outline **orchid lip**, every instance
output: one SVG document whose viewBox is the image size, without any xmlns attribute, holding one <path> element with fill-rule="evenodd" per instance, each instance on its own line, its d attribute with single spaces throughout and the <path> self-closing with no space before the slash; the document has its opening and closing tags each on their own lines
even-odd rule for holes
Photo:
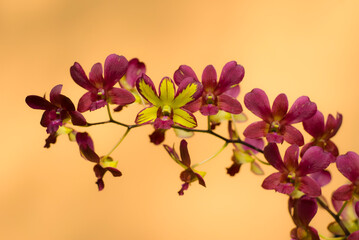
<svg viewBox="0 0 359 240">
<path fill-rule="evenodd" d="M 162 107 L 162 115 L 165 116 L 170 116 L 172 111 L 170 106 L 168 105 L 166 105 Z"/>
<path fill-rule="evenodd" d="M 273 121 L 270 126 L 270 131 L 268 132 L 278 132 L 278 131 L 280 127 L 280 123 L 277 121 Z"/>
</svg>

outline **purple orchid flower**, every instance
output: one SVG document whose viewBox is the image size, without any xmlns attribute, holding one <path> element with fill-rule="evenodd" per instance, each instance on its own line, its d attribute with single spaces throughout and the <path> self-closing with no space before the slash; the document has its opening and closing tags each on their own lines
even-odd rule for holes
<svg viewBox="0 0 359 240">
<path fill-rule="evenodd" d="M 292 124 L 301 122 L 313 116 L 317 110 L 316 104 L 310 101 L 309 97 L 303 96 L 297 99 L 288 112 L 288 100 L 285 94 L 278 95 L 274 101 L 271 110 L 268 98 L 264 91 L 256 88 L 245 95 L 244 102 L 247 108 L 255 115 L 263 119 L 263 121 L 254 122 L 246 128 L 243 134 L 249 138 L 257 138 L 266 137 L 267 141 L 271 143 L 283 143 L 284 140 L 291 144 L 295 144 L 301 147 L 304 143 L 304 139 L 300 131 L 293 127 Z"/>
<path fill-rule="evenodd" d="M 58 85 L 51 89 L 50 96 L 50 102 L 43 97 L 32 95 L 27 96 L 25 100 L 29 107 L 36 109 L 45 110 L 40 123 L 42 126 L 47 128 L 46 130 L 52 137 L 49 142 L 50 143 L 56 142 L 55 134 L 59 127 L 71 119 L 73 125 L 83 126 L 87 124 L 85 119 L 82 114 L 75 110 L 74 104 L 72 102 L 69 98 L 61 94 L 62 85 Z"/>
<path fill-rule="evenodd" d="M 244 70 L 243 66 L 239 65 L 234 61 L 229 62 L 223 67 L 221 75 L 217 83 L 217 74 L 215 69 L 212 65 L 208 65 L 204 70 L 202 76 L 203 92 L 202 97 L 188 106 L 186 108 L 193 112 L 199 110 L 204 116 L 215 115 L 220 110 L 234 114 L 238 114 L 242 112 L 242 107 L 236 98 L 239 93 L 239 84 L 242 80 L 244 76 Z M 174 76 L 174 80 L 178 86 L 185 78 L 190 77 L 198 81 L 199 81 L 193 70 L 189 66 L 181 65 L 178 70 L 175 71 Z"/>
<path fill-rule="evenodd" d="M 89 161 L 96 163 L 94 167 L 94 171 L 97 178 L 98 179 L 96 183 L 98 186 L 99 191 L 103 190 L 104 188 L 104 183 L 103 178 L 106 172 L 110 171 L 114 177 L 118 177 L 123 175 L 122 174 L 116 167 L 117 165 L 117 161 L 113 161 L 112 157 L 106 156 L 100 158 L 95 152 L 94 149 L 94 145 L 92 140 L 88 133 L 84 132 L 85 133 L 76 133 L 76 140 L 79 146 L 80 152 L 82 157 Z"/>
<path fill-rule="evenodd" d="M 179 195 L 183 195 L 185 190 L 187 190 L 191 182 L 198 180 L 199 184 L 205 187 L 207 187 L 203 178 L 206 173 L 204 172 L 199 171 L 195 170 L 191 167 L 191 161 L 188 150 L 187 146 L 187 142 L 183 139 L 180 144 L 180 152 L 181 158 L 180 158 L 175 150 L 167 145 L 164 145 L 164 147 L 171 157 L 174 160 L 181 166 L 185 169 L 185 170 L 181 172 L 180 177 L 181 181 L 185 182 L 184 183 L 178 193 Z"/>
<path fill-rule="evenodd" d="M 333 194 L 333 199 L 337 200 L 338 201 L 345 201 L 349 200 L 354 196 L 352 195 L 358 196 L 359 194 L 359 155 L 354 152 L 349 152 L 344 155 L 341 155 L 337 157 L 336 163 L 338 170 L 352 183 L 344 185 L 335 190 Z"/>
<path fill-rule="evenodd" d="M 342 123 L 342 114 L 337 114 L 336 119 L 329 113 L 326 124 L 324 124 L 324 118 L 323 114 L 318 110 L 312 117 L 308 119 L 303 121 L 303 127 L 313 138 L 310 143 L 305 144 L 301 150 L 301 156 L 308 148 L 312 146 L 318 146 L 322 147 L 325 151 L 329 152 L 333 155 L 332 162 L 334 162 L 339 154 L 338 148 L 330 139 L 335 136 L 340 127 Z"/>
<path fill-rule="evenodd" d="M 314 228 L 309 226 L 309 224 L 313 218 L 317 214 L 318 206 L 315 199 L 311 198 L 307 196 L 303 196 L 298 199 L 294 199 L 290 198 L 289 203 L 289 208 L 293 220 L 296 225 L 296 228 L 292 229 L 290 234 L 292 240 L 320 240 L 317 230 Z"/>
<path fill-rule="evenodd" d="M 128 63 L 125 57 L 112 54 L 106 58 L 104 68 L 104 77 L 101 63 L 94 64 L 89 75 L 89 79 L 80 64 L 75 61 L 74 65 L 70 68 L 70 72 L 73 79 L 78 85 L 89 91 L 80 98 L 78 105 L 78 112 L 93 111 L 107 105 L 107 103 L 123 106 L 134 102 L 135 98 L 127 89 L 117 88 L 112 87 L 125 75 L 127 69 Z"/>
<path fill-rule="evenodd" d="M 317 182 L 307 175 L 320 171 L 328 167 L 330 163 L 330 153 L 324 152 L 321 148 L 316 146 L 312 147 L 304 154 L 300 163 L 298 165 L 299 149 L 298 145 L 292 145 L 286 150 L 283 163 L 277 144 L 269 143 L 264 149 L 264 155 L 267 160 L 273 167 L 279 171 L 270 175 L 263 181 L 262 186 L 263 188 L 277 191 L 284 194 L 290 195 L 298 190 L 311 197 L 317 197 L 321 195 L 321 187 Z"/>
<path fill-rule="evenodd" d="M 331 201 L 332 199 L 332 204 L 337 213 L 341 212 L 340 217 L 344 225 L 350 233 L 354 233 L 355 231 L 359 230 L 358 222 L 359 210 L 359 204 L 358 199 L 354 199 L 354 198 L 346 202 L 344 209 L 342 209 L 345 201 L 341 201 L 335 200 L 332 195 Z M 332 233 L 337 236 L 345 236 L 346 234 L 338 223 L 339 222 L 333 221 L 328 226 L 328 230 Z M 357 233 L 352 236 L 358 236 Z"/>
</svg>

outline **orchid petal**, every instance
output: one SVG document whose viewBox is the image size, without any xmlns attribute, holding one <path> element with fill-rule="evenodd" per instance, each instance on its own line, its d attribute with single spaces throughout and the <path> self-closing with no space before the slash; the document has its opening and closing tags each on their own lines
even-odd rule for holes
<svg viewBox="0 0 359 240">
<path fill-rule="evenodd" d="M 76 111 L 70 111 L 69 113 L 71 117 L 71 121 L 73 125 L 81 126 L 85 126 L 87 124 L 86 120 L 82 114 L 80 112 Z"/>
<path fill-rule="evenodd" d="M 207 116 L 215 115 L 219 112 L 219 108 L 215 105 L 211 104 L 206 104 L 201 106 L 200 111 L 202 115 Z"/>
<path fill-rule="evenodd" d="M 263 150 L 264 146 L 264 140 L 262 138 L 254 139 L 249 138 L 245 138 L 245 142 L 257 148 L 258 149 L 259 149 Z M 258 152 L 255 150 L 251 148 L 246 146 L 247 145 L 242 145 L 243 149 L 243 150 L 248 151 L 248 150 L 252 151 L 253 154 L 257 154 Z"/>
<path fill-rule="evenodd" d="M 310 225 L 309 224 L 316 214 L 318 209 L 318 206 L 315 199 L 307 197 L 304 196 L 299 199 L 296 204 L 296 214 L 302 225 L 306 226 Z"/>
<path fill-rule="evenodd" d="M 337 157 L 336 164 L 339 171 L 348 179 L 352 182 L 355 183 L 359 181 L 359 155 L 354 152 L 349 152 L 344 155 Z"/>
<path fill-rule="evenodd" d="M 173 122 L 176 124 L 186 128 L 194 128 L 197 126 L 197 122 L 195 116 L 190 112 L 184 109 L 177 108 L 179 109 L 173 109 Z"/>
<path fill-rule="evenodd" d="M 315 103 L 311 102 L 309 98 L 306 96 L 302 96 L 295 101 L 287 114 L 283 120 L 283 122 L 292 124 L 295 123 L 301 122 L 311 117 L 316 113 L 317 109 L 317 107 Z"/>
<path fill-rule="evenodd" d="M 198 98 L 202 93 L 202 85 L 198 82 L 197 82 L 190 78 L 187 78 L 183 80 L 179 86 L 174 99 L 171 105 L 174 108 L 179 108 L 186 105 L 187 104 L 192 102 Z"/>
<path fill-rule="evenodd" d="M 114 86 L 124 75 L 126 72 L 128 64 L 128 62 L 126 58 L 122 56 L 119 56 L 115 54 L 111 54 L 106 58 L 104 66 L 104 89 L 108 90 Z"/>
<path fill-rule="evenodd" d="M 279 120 L 283 119 L 288 110 L 288 100 L 286 95 L 284 94 L 279 94 L 275 99 L 272 106 L 272 114 L 274 119 Z"/>
<path fill-rule="evenodd" d="M 304 154 L 300 163 L 296 171 L 297 176 L 302 176 L 320 171 L 324 170 L 325 169 L 329 166 L 330 162 L 330 153 L 324 152 L 325 151 L 321 148 L 317 146 L 312 146 L 314 147 L 309 148 Z"/>
<path fill-rule="evenodd" d="M 331 137 L 335 136 L 341 125 L 343 119 L 342 114 L 338 113 L 337 114 L 336 119 L 330 114 L 328 117 L 327 122 L 325 128 L 325 132 L 328 133 L 329 133 L 329 137 Z"/>
<path fill-rule="evenodd" d="M 120 105 L 126 105 L 134 102 L 135 100 L 135 98 L 133 94 L 127 90 L 122 88 L 112 88 L 112 89 L 108 91 L 108 99 L 110 103 Z"/>
<path fill-rule="evenodd" d="M 159 86 L 159 96 L 162 103 L 163 104 L 170 105 L 174 99 L 175 93 L 175 87 L 174 83 L 171 78 L 166 77 L 162 79 Z"/>
<path fill-rule="evenodd" d="M 146 72 L 146 67 L 144 63 L 139 61 L 137 58 L 133 58 L 135 59 L 131 59 L 128 64 L 128 68 L 126 72 L 126 81 L 130 86 L 132 89 L 135 85 L 137 80 L 142 74 Z"/>
<path fill-rule="evenodd" d="M 217 83 L 217 74 L 215 68 L 212 66 L 214 65 L 208 65 L 204 70 L 202 76 L 202 82 L 204 89 L 205 92 L 212 92 L 215 90 Z"/>
<path fill-rule="evenodd" d="M 224 92 L 224 94 L 226 94 L 232 97 L 237 98 L 240 92 L 240 86 L 238 85 L 233 85 L 230 89 Z"/>
<path fill-rule="evenodd" d="M 81 97 L 78 103 L 78 105 L 77 110 L 82 113 L 86 111 L 90 110 L 91 105 L 93 101 L 93 93 L 91 92 L 87 92 Z"/>
<path fill-rule="evenodd" d="M 103 86 L 104 81 L 102 68 L 102 64 L 101 63 L 97 63 L 95 64 L 94 64 L 89 74 L 89 80 L 93 86 L 95 86 L 97 88 L 102 88 Z"/>
<path fill-rule="evenodd" d="M 96 88 L 91 84 L 86 75 L 86 74 L 83 69 L 79 63 L 75 62 L 73 66 L 70 68 L 70 72 L 71 76 L 75 82 L 76 83 L 80 86 L 90 91 L 92 90 L 96 90 Z"/>
<path fill-rule="evenodd" d="M 325 170 L 322 170 L 309 175 L 313 179 L 322 187 L 328 184 L 331 180 L 331 175 L 329 171 Z"/>
<path fill-rule="evenodd" d="M 228 63 L 223 67 L 220 78 L 217 85 L 216 89 L 214 93 L 217 95 L 221 95 L 223 93 L 227 91 L 234 86 L 239 84 L 242 80 L 244 76 L 244 70 L 243 66 L 239 65 L 234 61 Z"/>
<path fill-rule="evenodd" d="M 299 190 L 306 194 L 308 196 L 313 197 L 317 197 L 321 195 L 321 189 L 318 183 L 314 180 L 308 176 L 304 176 L 300 178 L 300 181 Z"/>
<path fill-rule="evenodd" d="M 256 139 L 254 138 L 259 138 L 264 137 L 267 133 L 269 128 L 269 124 L 263 121 L 259 121 L 251 124 L 244 130 L 243 135 L 246 137 Z"/>
<path fill-rule="evenodd" d="M 272 120 L 272 115 L 270 107 L 268 98 L 266 94 L 263 90 L 259 89 L 255 88 L 257 89 L 254 89 L 250 92 L 245 95 L 244 102 L 246 107 L 254 114 L 259 117 L 263 119 L 264 121 L 269 122 Z"/>
<path fill-rule="evenodd" d="M 49 95 L 50 99 L 50 102 L 54 104 L 59 106 L 60 104 L 58 97 L 60 96 L 62 88 L 62 85 L 60 84 L 52 88 L 52 89 Z"/>
<path fill-rule="evenodd" d="M 279 171 L 282 172 L 287 172 L 287 170 L 283 162 L 277 145 L 273 143 L 269 143 L 264 149 L 264 155 L 267 161 L 275 168 Z"/>
<path fill-rule="evenodd" d="M 265 189 L 269 190 L 273 190 L 280 184 L 281 176 L 282 178 L 282 173 L 278 172 L 274 173 L 272 173 L 272 174 L 265 178 L 262 184 L 262 187 Z"/>
<path fill-rule="evenodd" d="M 285 125 L 282 131 L 283 137 L 285 141 L 291 144 L 295 144 L 299 146 L 301 146 L 304 144 L 304 140 L 303 136 L 299 130 L 298 130 L 294 127 L 290 125 Z"/>
<path fill-rule="evenodd" d="M 28 106 L 34 109 L 46 110 L 50 110 L 56 108 L 54 105 L 44 98 L 39 96 L 33 95 L 28 95 L 25 100 Z"/>
<path fill-rule="evenodd" d="M 180 145 L 180 150 L 181 160 L 182 160 L 181 162 L 186 166 L 190 168 L 191 162 L 191 160 L 189 154 L 187 144 L 188 146 L 187 141 L 183 140 L 181 140 Z"/>
<path fill-rule="evenodd" d="M 352 198 L 354 190 L 354 185 L 352 184 L 347 184 L 340 187 L 333 192 L 332 198 L 337 201 L 346 201 Z"/>
<path fill-rule="evenodd" d="M 278 143 L 282 144 L 284 140 L 283 136 L 275 132 L 271 132 L 272 133 L 268 133 L 266 136 L 266 140 L 267 138 L 268 143 Z"/>
<path fill-rule="evenodd" d="M 295 171 L 293 170 L 297 169 L 298 165 L 299 149 L 298 145 L 293 145 L 288 148 L 287 149 L 285 153 L 284 160 L 284 164 L 289 171 Z"/>
<path fill-rule="evenodd" d="M 144 109 L 139 112 L 135 120 L 136 124 L 140 124 L 140 125 L 144 124 L 151 123 L 157 118 L 157 115 L 158 107 L 154 106 L 152 106 Z"/>
<path fill-rule="evenodd" d="M 185 78 L 190 77 L 197 81 L 199 81 L 195 73 L 192 68 L 186 65 L 182 65 L 175 71 L 174 76 L 174 80 L 177 85 L 181 85 L 180 84 Z"/>
<path fill-rule="evenodd" d="M 149 102 L 154 105 L 159 106 L 161 105 L 161 102 L 156 92 L 155 87 L 152 81 L 147 75 L 143 74 L 142 77 L 137 80 L 136 85 L 138 91 L 144 99 L 145 99 Z"/>
<path fill-rule="evenodd" d="M 228 95 L 224 94 L 218 96 L 218 105 L 219 109 L 233 114 L 238 114 L 242 112 L 243 110 L 241 105 L 238 100 Z"/>
<path fill-rule="evenodd" d="M 317 138 L 321 136 L 324 132 L 324 118 L 323 114 L 319 111 L 317 111 L 312 117 L 308 119 L 303 121 L 303 126 L 305 130 L 306 131 L 312 136 L 315 138 Z"/>
</svg>

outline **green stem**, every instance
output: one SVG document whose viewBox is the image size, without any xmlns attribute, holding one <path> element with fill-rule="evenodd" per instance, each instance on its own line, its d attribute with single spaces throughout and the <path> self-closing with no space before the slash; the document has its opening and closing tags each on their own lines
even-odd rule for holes
<svg viewBox="0 0 359 240">
<path fill-rule="evenodd" d="M 322 206 L 335 220 L 339 225 L 347 237 L 348 236 L 350 235 L 350 233 L 341 220 L 339 216 L 337 216 L 334 212 L 330 210 L 328 206 L 319 198 L 316 198 L 316 199 L 320 206 Z"/>
<path fill-rule="evenodd" d="M 338 211 L 337 216 L 340 217 L 340 216 L 344 210 L 346 206 L 348 203 L 348 201 L 345 201 L 339 212 Z"/>
<path fill-rule="evenodd" d="M 194 168 L 205 163 L 214 158 L 218 155 L 225 149 L 228 144 L 227 142 L 221 147 L 222 148 L 213 155 L 207 159 L 199 163 L 193 165 L 192 168 Z"/>
<path fill-rule="evenodd" d="M 128 134 L 130 132 L 131 128 L 127 128 L 126 132 L 124 134 L 118 142 L 112 149 L 109 153 L 104 156 L 106 157 L 110 156 L 113 151 L 118 147 Z"/>
</svg>

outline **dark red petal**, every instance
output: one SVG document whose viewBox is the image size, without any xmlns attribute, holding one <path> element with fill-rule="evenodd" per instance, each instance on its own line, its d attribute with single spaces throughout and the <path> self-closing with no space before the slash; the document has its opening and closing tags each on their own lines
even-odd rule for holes
<svg viewBox="0 0 359 240">
<path fill-rule="evenodd" d="M 92 90 L 96 90 L 96 89 L 89 81 L 83 69 L 79 63 L 75 62 L 73 66 L 70 68 L 70 72 L 71 76 L 76 83 L 80 86 L 90 91 Z"/>
<path fill-rule="evenodd" d="M 231 87 L 229 90 L 228 90 L 223 93 L 226 94 L 232 97 L 237 98 L 240 92 L 240 86 L 238 85 L 236 86 Z"/>
<path fill-rule="evenodd" d="M 289 171 L 295 171 L 293 170 L 297 169 L 298 165 L 299 149 L 298 145 L 293 145 L 288 148 L 287 149 L 285 153 L 284 160 L 284 164 Z"/>
<path fill-rule="evenodd" d="M 136 82 L 139 77 L 144 73 L 146 72 L 146 67 L 144 63 L 139 61 L 137 58 L 134 58 L 130 60 L 128 64 L 128 68 L 126 72 L 126 81 L 132 88 L 135 87 Z"/>
<path fill-rule="evenodd" d="M 194 101 L 189 103 L 182 107 L 182 108 L 187 110 L 193 113 L 199 110 L 201 106 L 202 100 L 203 99 L 199 98 L 198 99 Z"/>
<path fill-rule="evenodd" d="M 304 144 L 304 140 L 303 136 L 299 130 L 298 130 L 294 127 L 290 125 L 285 125 L 282 131 L 283 136 L 285 141 L 291 144 L 295 144 L 299 146 L 301 146 Z"/>
<path fill-rule="evenodd" d="M 332 160 L 331 161 L 331 162 L 335 162 L 336 161 L 336 157 L 339 155 L 339 151 L 336 145 L 330 140 L 329 139 L 326 143 L 324 150 L 331 153 L 333 156 Z"/>
<path fill-rule="evenodd" d="M 186 183 L 182 184 L 182 186 L 180 190 L 179 189 L 178 193 L 180 196 L 184 195 L 184 191 L 188 189 L 189 185 L 189 183 Z"/>
<path fill-rule="evenodd" d="M 255 122 L 251 124 L 248 126 L 247 127 L 243 133 L 244 136 L 250 138 L 257 139 L 255 138 L 260 138 L 266 136 L 267 132 L 268 132 L 269 124 L 263 121 L 258 121 L 260 122 Z"/>
<path fill-rule="evenodd" d="M 192 69 L 192 68 L 186 65 L 182 65 L 175 71 L 174 76 L 174 80 L 177 85 L 181 85 L 180 84 L 185 78 L 190 77 L 197 81 L 199 81 L 195 73 Z"/>
<path fill-rule="evenodd" d="M 80 146 L 80 151 L 82 156 L 86 159 L 92 162 L 97 163 L 98 163 L 100 159 L 99 157 L 90 147 L 86 146 Z"/>
<path fill-rule="evenodd" d="M 50 102 L 58 106 L 60 105 L 60 103 L 58 97 L 60 96 L 62 88 L 62 85 L 60 84 L 52 88 L 52 89 L 49 95 L 50 97 Z"/>
<path fill-rule="evenodd" d="M 279 120 L 283 119 L 288 110 L 288 100 L 286 95 L 284 94 L 279 94 L 275 99 L 272 106 L 272 114 L 274 119 Z"/>
<path fill-rule="evenodd" d="M 99 164 L 97 164 L 95 165 L 93 171 L 94 169 L 95 174 L 98 179 L 102 179 L 104 175 L 107 171 L 108 170 L 104 168 Z"/>
<path fill-rule="evenodd" d="M 52 144 L 55 144 L 58 136 L 56 132 L 51 134 L 50 134 L 46 140 L 45 139 L 45 143 L 44 147 L 46 148 L 50 148 L 51 143 Z"/>
<path fill-rule="evenodd" d="M 42 97 L 34 95 L 28 95 L 25 100 L 28 106 L 34 109 L 49 110 L 56 108 L 56 106 L 55 106 L 49 102 L 49 101 Z"/>
<path fill-rule="evenodd" d="M 123 176 L 122 175 L 122 173 L 117 168 L 107 167 L 106 169 L 111 172 L 111 174 L 115 177 Z"/>
<path fill-rule="evenodd" d="M 359 240 L 359 230 L 357 231 L 356 231 L 350 234 L 348 238 L 346 239 L 349 240 Z"/>
<path fill-rule="evenodd" d="M 322 187 L 328 184 L 331 180 L 331 176 L 330 172 L 326 170 L 323 170 L 312 174 L 310 174 L 310 177 L 313 179 Z"/>
<path fill-rule="evenodd" d="M 153 124 L 156 130 L 157 129 L 170 129 L 174 123 L 172 119 L 163 120 L 160 118 L 156 118 Z"/>
<path fill-rule="evenodd" d="M 337 114 L 335 121 L 331 120 L 330 115 L 328 117 L 327 123 L 325 128 L 325 132 L 328 133 L 329 133 L 329 137 L 331 137 L 335 136 L 341 125 L 343 119 L 342 114 L 338 113 Z"/>
<path fill-rule="evenodd" d="M 282 173 L 278 172 L 274 173 L 272 173 L 272 174 L 265 178 L 262 184 L 262 187 L 265 189 L 269 190 L 273 190 L 280 184 L 281 176 L 282 178 Z"/>
<path fill-rule="evenodd" d="M 339 171 L 348 179 L 352 182 L 354 183 L 358 181 L 359 181 L 359 155 L 354 152 L 349 152 L 344 155 L 337 157 L 336 164 Z"/>
<path fill-rule="evenodd" d="M 271 132 L 273 133 L 268 133 L 266 136 L 266 138 L 269 144 L 270 143 L 278 143 L 282 144 L 284 140 L 283 136 L 275 132 Z"/>
<path fill-rule="evenodd" d="M 304 176 L 300 178 L 299 183 L 300 181 L 299 190 L 301 191 L 307 195 L 308 196 L 313 197 L 317 197 L 321 195 L 321 189 L 318 183 L 314 180 L 308 176 Z"/>
<path fill-rule="evenodd" d="M 204 89 L 205 92 L 214 92 L 215 89 L 217 84 L 217 76 L 215 68 L 214 69 L 213 65 L 208 65 L 204 70 L 202 76 L 202 82 Z"/>
<path fill-rule="evenodd" d="M 101 63 L 97 63 L 95 64 L 94 64 L 89 74 L 89 80 L 93 86 L 95 86 L 97 88 L 102 88 L 104 83 L 102 67 Z"/>
<path fill-rule="evenodd" d="M 186 140 L 182 139 L 184 140 L 181 140 L 180 144 L 180 148 L 181 162 L 186 166 L 190 168 L 191 162 L 189 154 L 187 145 L 188 145 Z"/>
<path fill-rule="evenodd" d="M 164 140 L 165 138 L 165 134 L 166 130 L 162 129 L 155 129 L 155 131 L 150 135 L 149 136 L 150 138 L 150 142 L 155 143 L 153 144 L 157 145 L 161 144 Z"/>
<path fill-rule="evenodd" d="M 111 54 L 106 58 L 104 66 L 104 89 L 108 90 L 111 88 L 123 77 L 127 70 L 128 64 L 128 62 L 126 58 L 122 56 L 119 56 L 115 54 Z"/>
<path fill-rule="evenodd" d="M 280 183 L 280 184 L 276 186 L 275 191 L 279 192 L 283 194 L 289 195 L 292 194 L 295 189 L 295 188 L 292 183 Z"/>
<path fill-rule="evenodd" d="M 242 112 L 243 110 L 241 105 L 238 100 L 230 96 L 225 94 L 220 94 L 222 95 L 218 96 L 218 103 L 217 103 L 220 110 L 234 114 L 238 114 Z"/>
<path fill-rule="evenodd" d="M 108 91 L 109 102 L 113 104 L 122 105 L 126 105 L 134 102 L 135 100 L 135 98 L 132 93 L 125 89 L 121 88 L 112 88 L 112 89 Z"/>
<path fill-rule="evenodd" d="M 307 150 L 311 147 L 315 145 L 313 144 L 315 143 L 311 142 L 306 144 L 301 148 L 300 156 L 302 157 Z"/>
<path fill-rule="evenodd" d="M 282 122 L 285 123 L 291 124 L 301 122 L 313 116 L 316 112 L 317 111 L 317 107 L 315 103 L 311 102 L 309 98 L 306 96 L 302 96 L 295 101 L 289 111 Z"/>
<path fill-rule="evenodd" d="M 77 132 L 76 135 L 76 142 L 77 142 L 79 146 L 85 147 L 87 146 L 91 148 L 93 150 L 94 150 L 94 146 L 92 138 L 91 138 L 87 132 Z"/>
<path fill-rule="evenodd" d="M 86 119 L 84 117 L 80 112 L 76 111 L 73 111 L 69 112 L 69 113 L 71 117 L 71 120 L 73 125 L 81 126 L 85 126 L 87 123 Z"/>
<path fill-rule="evenodd" d="M 244 76 L 244 71 L 245 73 L 243 66 L 239 65 L 234 61 L 228 63 L 223 67 L 221 75 L 216 88 L 215 93 L 217 95 L 219 95 L 227 91 L 232 87 L 235 85 L 239 84 L 242 80 Z"/>
<path fill-rule="evenodd" d="M 272 118 L 272 115 L 270 107 L 268 98 L 264 91 L 258 88 L 254 89 L 250 92 L 245 95 L 244 102 L 246 107 L 254 114 L 259 117 L 263 119 L 264 121 L 271 122 Z"/>
<path fill-rule="evenodd" d="M 98 186 L 98 190 L 101 191 L 104 189 L 104 184 L 103 179 L 98 179 L 96 182 L 96 183 Z"/>
<path fill-rule="evenodd" d="M 329 166 L 331 158 L 330 153 L 326 152 L 321 148 L 317 146 L 313 146 L 306 151 L 303 156 L 301 162 L 300 162 L 296 172 L 297 176 L 302 176 L 313 173 L 321 171 L 325 169 Z"/>
<path fill-rule="evenodd" d="M 205 116 L 215 115 L 217 114 L 219 110 L 218 107 L 212 104 L 205 104 L 207 105 L 202 105 L 200 109 L 201 114 Z"/>
<path fill-rule="evenodd" d="M 279 171 L 282 172 L 287 172 L 287 170 L 283 162 L 277 145 L 273 143 L 269 143 L 264 149 L 264 155 L 267 161 L 275 168 Z"/>
<path fill-rule="evenodd" d="M 308 226 L 309 224 L 316 214 L 318 209 L 318 206 L 315 199 L 304 196 L 303 195 L 295 204 L 295 211 L 294 215 L 295 215 L 303 226 Z"/>
<path fill-rule="evenodd" d="M 91 105 L 93 101 L 92 100 L 92 93 L 90 92 L 88 92 L 84 94 L 80 99 L 78 103 L 78 105 L 77 110 L 82 113 L 83 112 L 90 110 Z"/>
<path fill-rule="evenodd" d="M 332 198 L 337 201 L 346 201 L 352 198 L 354 190 L 354 185 L 352 184 L 347 184 L 340 187 L 336 190 L 333 193 Z"/>
<path fill-rule="evenodd" d="M 174 158 L 175 161 L 178 162 L 176 161 L 180 162 L 180 161 L 179 157 L 177 153 L 174 149 L 175 148 L 168 147 L 170 146 L 163 144 L 165 145 L 163 145 L 165 149 L 172 158 Z"/>
<path fill-rule="evenodd" d="M 358 218 L 359 214 L 359 202 L 356 202 L 354 208 L 355 208 L 355 212 Z"/>
<path fill-rule="evenodd" d="M 227 169 L 227 174 L 231 175 L 229 176 L 234 176 L 240 171 L 241 165 L 241 164 L 234 163 L 228 168 Z"/>
<path fill-rule="evenodd" d="M 324 118 L 323 114 L 319 111 L 317 111 L 312 117 L 308 119 L 303 121 L 303 126 L 305 130 L 306 131 L 312 136 L 315 138 L 317 138 L 322 136 L 324 132 Z"/>
<path fill-rule="evenodd" d="M 65 110 L 70 111 L 75 111 L 75 107 L 71 100 L 67 97 L 63 95 L 58 95 L 60 96 L 56 96 L 58 97 L 56 98 L 59 104 L 59 106 Z"/>
<path fill-rule="evenodd" d="M 198 180 L 199 184 L 205 187 L 206 187 L 206 186 L 205 182 L 203 178 L 200 174 L 196 173 L 195 174 Z"/>
</svg>

